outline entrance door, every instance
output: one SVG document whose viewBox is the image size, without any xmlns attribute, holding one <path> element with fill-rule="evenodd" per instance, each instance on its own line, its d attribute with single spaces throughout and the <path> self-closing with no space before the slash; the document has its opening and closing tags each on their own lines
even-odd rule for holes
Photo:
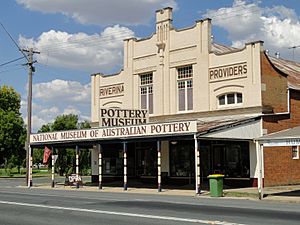
<svg viewBox="0 0 300 225">
<path fill-rule="evenodd" d="M 212 148 L 212 164 L 211 162 L 212 168 L 212 172 L 216 174 L 224 174 L 225 170 L 225 145 L 213 145 Z"/>
<path fill-rule="evenodd" d="M 142 146 L 137 145 L 136 148 L 136 173 L 137 177 L 146 176 L 157 176 L 157 154 L 155 142 L 150 142 L 146 143 L 141 143 L 144 145 Z"/>
</svg>

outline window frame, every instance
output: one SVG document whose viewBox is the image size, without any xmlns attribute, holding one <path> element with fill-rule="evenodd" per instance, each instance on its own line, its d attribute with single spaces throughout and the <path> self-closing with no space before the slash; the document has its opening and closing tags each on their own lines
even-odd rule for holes
<svg viewBox="0 0 300 225">
<path fill-rule="evenodd" d="M 177 110 L 179 113 L 184 112 L 193 111 L 193 74 L 194 70 L 193 69 L 193 65 L 188 65 L 184 66 L 181 66 L 176 68 L 177 88 Z M 180 90 L 184 90 L 184 110 L 180 109 L 180 101 L 179 92 Z M 191 99 L 189 102 L 189 91 L 191 88 Z"/>
<path fill-rule="evenodd" d="M 292 146 L 292 159 L 299 159 L 299 146 Z M 293 154 L 296 152 L 296 155 Z"/>
<path fill-rule="evenodd" d="M 217 104 L 219 108 L 235 106 L 239 106 L 243 105 L 243 93 L 239 92 L 227 92 L 229 93 L 225 93 L 217 96 Z M 233 95 L 233 103 L 228 103 L 228 97 L 229 95 Z M 222 98 L 224 98 L 224 104 L 220 104 L 221 97 Z M 241 102 L 239 102 L 239 97 L 241 97 Z M 239 95 L 241 96 L 238 96 Z"/>
<path fill-rule="evenodd" d="M 148 110 L 149 115 L 152 115 L 154 112 L 154 102 L 153 93 L 153 72 L 146 72 L 148 73 L 139 74 L 140 82 L 139 90 L 140 104 L 140 108 Z M 142 96 L 145 95 L 146 97 L 146 108 L 142 108 Z M 152 102 L 150 102 L 150 95 L 152 95 Z M 150 113 L 150 109 L 152 110 Z M 152 103 L 151 105 L 149 104 Z"/>
</svg>

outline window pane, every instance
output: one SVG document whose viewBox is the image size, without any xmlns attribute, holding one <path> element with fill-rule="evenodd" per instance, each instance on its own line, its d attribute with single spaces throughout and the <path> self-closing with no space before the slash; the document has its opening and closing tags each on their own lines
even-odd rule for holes
<svg viewBox="0 0 300 225">
<path fill-rule="evenodd" d="M 223 95 L 219 97 L 219 105 L 225 105 L 225 95 Z"/>
<path fill-rule="evenodd" d="M 194 169 L 195 163 L 194 165 L 195 160 L 194 156 L 195 156 L 192 142 L 188 141 L 179 141 L 178 142 L 174 142 L 174 143 L 170 142 L 170 156 L 171 176 L 184 177 L 189 177 L 194 176 Z"/>
<path fill-rule="evenodd" d="M 153 112 L 153 94 L 149 94 L 149 106 L 148 110 L 149 114 L 152 114 Z"/>
<path fill-rule="evenodd" d="M 145 87 L 141 87 L 141 95 L 148 93 L 147 92 L 147 88 Z"/>
<path fill-rule="evenodd" d="M 227 94 L 227 104 L 234 104 L 235 102 L 234 98 L 234 94 Z"/>
<path fill-rule="evenodd" d="M 178 73 L 178 79 L 182 79 L 191 77 L 193 76 L 193 72 L 191 64 L 190 66 L 182 67 L 181 67 L 177 69 Z"/>
<path fill-rule="evenodd" d="M 152 84 L 153 82 L 153 77 L 152 73 L 150 73 L 146 74 L 140 75 L 141 85 Z"/>
<path fill-rule="evenodd" d="M 178 91 L 178 95 L 179 95 L 178 97 L 179 111 L 184 111 L 185 109 L 185 89 L 181 89 L 179 90 Z"/>
<path fill-rule="evenodd" d="M 292 158 L 294 159 L 298 159 L 299 157 L 299 150 L 298 146 L 293 146 L 292 149 Z"/>
<path fill-rule="evenodd" d="M 188 110 L 192 110 L 193 108 L 193 88 L 188 88 L 187 91 L 187 95 L 188 107 L 187 105 L 188 109 Z"/>
<path fill-rule="evenodd" d="M 242 98 L 242 94 L 241 93 L 237 93 L 237 103 L 242 103 L 243 102 Z"/>
<path fill-rule="evenodd" d="M 144 94 L 142 95 L 141 96 L 141 108 L 143 109 L 147 109 L 147 96 L 148 95 Z"/>
</svg>

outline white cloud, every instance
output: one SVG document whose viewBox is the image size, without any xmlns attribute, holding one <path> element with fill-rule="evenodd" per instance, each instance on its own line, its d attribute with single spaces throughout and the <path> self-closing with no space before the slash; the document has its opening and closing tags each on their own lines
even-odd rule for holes
<svg viewBox="0 0 300 225">
<path fill-rule="evenodd" d="M 55 66 L 89 71 L 90 72 L 107 71 L 114 67 L 122 65 L 123 49 L 123 40 L 134 36 L 134 32 L 127 28 L 116 25 L 112 27 L 108 27 L 100 34 L 96 34 L 90 35 L 83 33 L 70 34 L 66 32 L 50 30 L 50 31 L 42 33 L 36 40 L 32 39 L 28 39 L 20 35 L 19 41 L 20 45 L 26 47 L 31 47 L 39 50 L 42 54 L 36 56 L 39 63 L 46 64 L 50 66 Z"/>
<path fill-rule="evenodd" d="M 37 83 L 33 85 L 33 91 L 32 114 L 32 131 L 36 133 L 38 129 L 40 129 L 42 125 L 53 122 L 58 115 L 67 114 L 74 114 L 79 116 L 79 121 L 90 120 L 90 100 L 91 102 L 90 93 L 90 84 L 86 84 L 84 85 L 79 82 L 75 81 L 57 80 L 59 79 L 48 82 L 42 83 Z M 22 98 L 21 105 L 21 111 L 26 125 L 27 123 L 27 101 Z"/>
<path fill-rule="evenodd" d="M 76 108 L 72 106 L 67 106 L 69 107 L 65 108 L 63 114 L 68 115 L 69 114 L 80 115 L 81 113 L 81 111 Z"/>
<path fill-rule="evenodd" d="M 215 10 L 208 10 L 205 16 L 212 18 L 212 22 L 213 24 L 225 29 L 229 35 L 228 39 L 232 40 L 232 45 L 235 47 L 243 47 L 245 42 L 248 42 L 260 40 L 264 41 L 265 48 L 270 50 L 270 53 L 274 53 L 278 51 L 285 57 L 292 58 L 292 51 L 288 49 L 290 46 L 300 45 L 300 23 L 299 18 L 293 9 L 282 6 L 273 6 L 270 8 L 263 8 L 259 6 L 259 2 L 255 1 L 252 3 L 246 3 L 249 1 L 241 0 L 234 0 L 232 7 L 222 8 Z M 300 56 L 298 56 L 298 60 L 300 60 Z"/>
<path fill-rule="evenodd" d="M 64 104 L 65 106 L 65 102 L 71 102 L 74 104 L 90 104 L 90 84 L 83 85 L 79 82 L 75 81 L 69 81 L 56 79 L 49 82 L 42 83 L 38 83 L 33 85 L 33 98 L 46 102 L 54 102 L 59 105 Z"/>
<path fill-rule="evenodd" d="M 45 13 L 60 13 L 72 18 L 82 24 L 95 24 L 99 25 L 118 24 L 134 25 L 147 23 L 153 15 L 154 11 L 163 7 L 170 6 L 176 9 L 177 5 L 175 0 L 109 0 L 69 0 L 17 0 L 18 3 L 24 5 L 28 9 Z"/>
</svg>

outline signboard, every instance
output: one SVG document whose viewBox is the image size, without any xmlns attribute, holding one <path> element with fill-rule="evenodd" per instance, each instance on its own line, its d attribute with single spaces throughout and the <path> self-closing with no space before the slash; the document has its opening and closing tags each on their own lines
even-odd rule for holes
<svg viewBox="0 0 300 225">
<path fill-rule="evenodd" d="M 70 174 L 72 175 L 68 176 L 68 185 L 72 186 L 76 186 L 78 182 L 81 186 L 82 184 L 82 179 L 80 175 L 74 174 Z"/>
<path fill-rule="evenodd" d="M 264 144 L 262 145 L 266 147 L 285 146 L 300 146 L 300 138 L 288 138 L 284 139 L 280 139 L 264 140 L 260 141 L 259 140 L 260 144 Z"/>
<path fill-rule="evenodd" d="M 50 143 L 61 142 L 74 141 L 101 140 L 118 138 L 139 137 L 147 136 L 164 135 L 169 135 L 192 134 L 197 132 L 197 121 L 177 121 L 179 122 L 174 122 L 154 124 L 135 125 L 133 126 L 97 128 L 80 130 L 75 130 L 54 132 L 31 134 L 30 137 L 30 144 L 39 143 Z"/>
<path fill-rule="evenodd" d="M 245 62 L 241 63 L 229 65 L 217 67 L 209 68 L 209 78 L 210 82 L 217 81 L 225 80 L 228 79 L 246 77 L 247 75 L 247 64 L 248 63 Z"/>
<path fill-rule="evenodd" d="M 129 109 L 109 108 L 101 108 L 100 111 L 99 126 L 102 127 L 124 126 L 132 125 L 145 124 L 148 122 L 149 118 L 148 111 L 139 109 L 140 110 Z"/>
<path fill-rule="evenodd" d="M 100 99 L 103 98 L 116 96 L 123 95 L 124 93 L 124 84 L 122 83 L 118 84 L 117 84 L 106 86 L 101 86 L 100 89 Z"/>
</svg>

